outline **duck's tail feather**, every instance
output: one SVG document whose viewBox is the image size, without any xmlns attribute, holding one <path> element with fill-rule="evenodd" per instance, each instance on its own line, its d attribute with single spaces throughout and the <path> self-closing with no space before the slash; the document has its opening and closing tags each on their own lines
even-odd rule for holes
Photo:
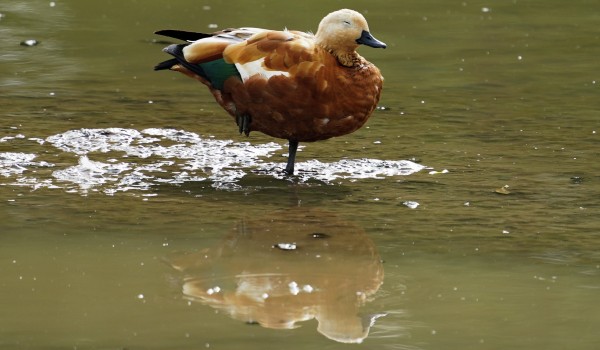
<svg viewBox="0 0 600 350">
<path fill-rule="evenodd" d="M 204 70 L 201 65 L 188 62 L 185 58 L 183 54 L 183 48 L 189 44 L 174 44 L 167 46 L 162 50 L 176 58 L 161 62 L 154 67 L 154 71 L 155 70 L 171 69 L 174 65 L 179 65 L 196 74 L 210 81 L 210 77 L 207 76 Z"/>
<path fill-rule="evenodd" d="M 204 71 L 200 65 L 189 63 L 185 58 L 183 52 L 183 48 L 189 44 L 172 44 L 163 49 L 163 51 L 175 57 L 174 58 L 166 61 L 164 61 L 155 66 L 154 70 L 158 70 L 169 69 L 178 64 L 195 73 L 207 79 L 207 77 Z"/>
<path fill-rule="evenodd" d="M 194 32 L 178 30 L 173 30 L 167 29 L 169 30 L 163 30 L 157 31 L 154 33 L 160 35 L 187 41 L 194 41 L 213 36 L 215 34 L 210 34 Z"/>
<path fill-rule="evenodd" d="M 154 68 L 155 71 L 162 70 L 167 70 L 171 69 L 174 65 L 178 64 L 180 62 L 178 60 L 174 58 L 175 59 L 170 59 L 162 62 L 156 65 Z"/>
</svg>

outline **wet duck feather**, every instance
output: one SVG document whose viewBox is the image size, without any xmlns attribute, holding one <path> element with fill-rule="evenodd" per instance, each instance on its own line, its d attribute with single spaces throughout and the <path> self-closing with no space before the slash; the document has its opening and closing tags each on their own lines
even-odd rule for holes
<svg viewBox="0 0 600 350">
<path fill-rule="evenodd" d="M 377 48 L 386 48 L 385 44 L 371 36 L 366 19 L 354 10 L 343 9 L 329 14 L 321 21 L 315 35 L 298 31 L 287 30 L 279 31 L 256 28 L 227 29 L 211 34 L 198 33 L 174 30 L 163 30 L 155 33 L 187 41 L 186 43 L 170 45 L 163 50 L 175 58 L 157 64 L 156 70 L 168 69 L 180 72 L 201 82 L 207 86 L 219 104 L 236 119 L 241 132 L 259 131 L 271 136 L 288 140 L 290 149 L 286 172 L 292 175 L 298 142 L 312 142 L 350 133 L 361 127 L 371 115 L 379 100 L 383 79 L 379 69 L 359 55 L 356 50 L 361 44 Z"/>
</svg>

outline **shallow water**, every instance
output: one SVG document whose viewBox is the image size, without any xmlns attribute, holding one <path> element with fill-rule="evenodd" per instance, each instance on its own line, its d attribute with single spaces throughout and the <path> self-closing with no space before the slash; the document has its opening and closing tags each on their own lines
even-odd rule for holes
<svg viewBox="0 0 600 350">
<path fill-rule="evenodd" d="M 160 49 L 167 44 L 151 32 L 167 28 L 209 31 L 237 25 L 314 30 L 322 15 L 342 5 L 317 2 L 217 2 L 100 1 L 90 2 L 64 1 L 13 1 L 0 7 L 0 276 L 0 348 L 169 348 L 266 349 L 345 348 L 350 341 L 370 349 L 596 349 L 600 343 L 600 253 L 599 80 L 600 37 L 596 1 L 425 2 L 347 1 L 343 5 L 364 12 L 374 35 L 388 44 L 387 50 L 361 49 L 362 54 L 380 67 L 386 79 L 380 107 L 365 127 L 351 135 L 317 143 L 304 143 L 298 155 L 298 177 L 293 180 L 280 176 L 287 150 L 285 142 L 261 135 L 239 136 L 233 121 L 220 110 L 202 86 L 176 73 L 151 71 L 154 64 L 166 58 Z M 30 38 L 40 42 L 33 47 L 19 45 Z"/>
</svg>

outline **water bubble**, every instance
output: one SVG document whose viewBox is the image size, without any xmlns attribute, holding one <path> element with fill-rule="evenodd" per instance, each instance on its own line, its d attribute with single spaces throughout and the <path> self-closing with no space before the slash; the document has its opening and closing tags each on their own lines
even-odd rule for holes
<svg viewBox="0 0 600 350">
<path fill-rule="evenodd" d="M 293 250 L 297 249 L 296 243 L 278 243 L 272 247 L 278 248 L 282 250 Z"/>
<path fill-rule="evenodd" d="M 31 47 L 34 46 L 38 45 L 40 42 L 34 39 L 28 39 L 21 42 L 20 45 L 25 46 Z"/>
<path fill-rule="evenodd" d="M 298 284 L 294 281 L 293 281 L 288 284 L 289 290 L 292 295 L 297 295 L 300 291 L 299 287 L 298 289 Z"/>
<path fill-rule="evenodd" d="M 314 232 L 309 235 L 310 237 L 315 238 L 321 239 L 328 238 L 331 236 L 325 233 L 318 232 Z"/>
<path fill-rule="evenodd" d="M 209 295 L 211 295 L 215 293 L 219 293 L 221 291 L 220 287 L 216 286 L 211 288 L 210 288 L 205 292 Z"/>
<path fill-rule="evenodd" d="M 416 209 L 420 204 L 418 202 L 414 201 L 404 201 L 402 204 L 407 207 L 411 209 Z"/>
<path fill-rule="evenodd" d="M 428 173 L 428 174 L 432 175 L 439 174 L 443 174 L 448 173 L 450 172 L 446 169 L 441 170 L 443 171 L 437 171 L 433 170 Z"/>
</svg>

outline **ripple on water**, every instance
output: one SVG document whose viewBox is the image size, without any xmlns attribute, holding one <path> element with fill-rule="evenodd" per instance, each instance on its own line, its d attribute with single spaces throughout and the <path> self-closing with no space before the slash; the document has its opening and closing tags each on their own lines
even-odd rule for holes
<svg viewBox="0 0 600 350">
<path fill-rule="evenodd" d="M 267 162 L 282 146 L 273 142 L 263 144 L 206 138 L 194 133 L 182 130 L 153 128 L 140 130 L 121 128 L 72 130 L 47 137 L 43 142 L 37 142 L 40 150 L 34 153 L 0 153 L 0 175 L 17 180 L 11 184 L 28 184 L 32 187 L 61 187 L 73 192 L 97 191 L 112 194 L 121 191 L 146 190 L 163 183 L 177 184 L 190 181 L 206 181 L 217 189 L 239 189 L 238 181 L 250 173 L 283 179 L 284 162 Z M 380 179 L 392 176 L 404 176 L 423 170 L 423 166 L 407 160 L 364 159 L 342 159 L 336 162 L 326 163 L 316 160 L 310 160 L 298 163 L 296 180 L 300 182 L 319 181 L 326 183 L 343 180 L 354 181 L 361 179 Z M 63 163 L 59 166 L 43 161 L 33 161 L 49 152 L 47 147 L 53 147 L 65 153 L 76 156 L 76 164 L 71 165 Z M 51 167 L 50 178 L 40 179 L 30 177 L 32 168 Z M 23 138 L 4 138 L 1 142 L 8 144 Z"/>
</svg>

